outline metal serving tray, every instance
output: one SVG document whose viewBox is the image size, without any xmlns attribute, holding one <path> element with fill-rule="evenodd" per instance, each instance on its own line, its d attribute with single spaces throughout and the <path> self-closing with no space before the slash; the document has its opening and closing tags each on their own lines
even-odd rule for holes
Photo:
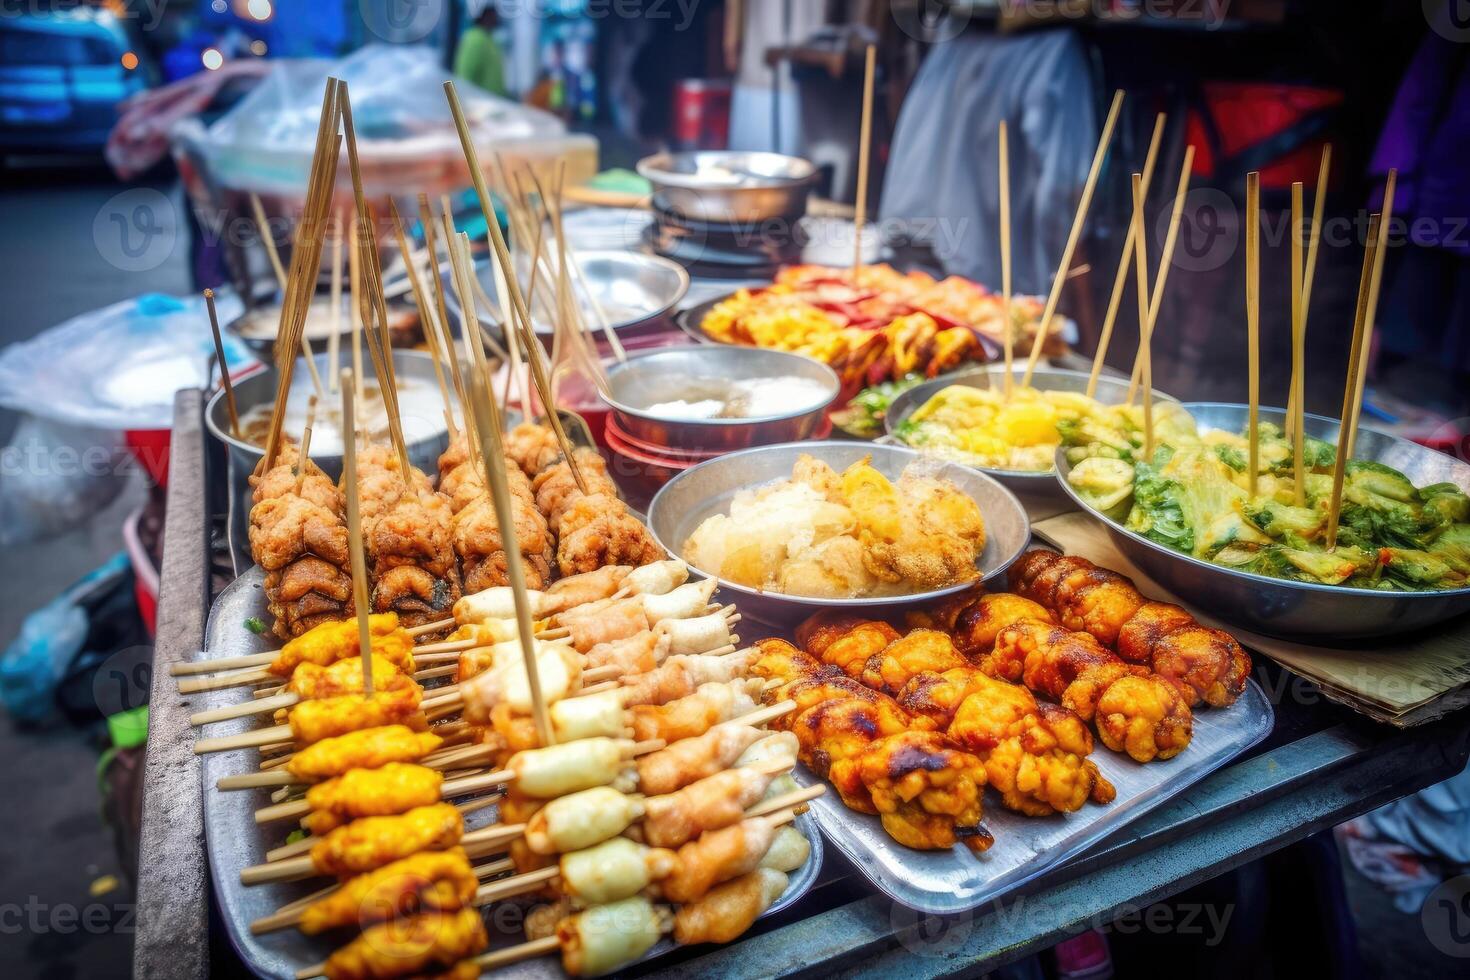
<svg viewBox="0 0 1470 980">
<path fill-rule="evenodd" d="M 1028 882 L 1056 864 L 1068 860 L 1175 795 L 1263 739 L 1271 731 L 1274 713 L 1262 690 L 1251 680 L 1240 698 L 1230 708 L 1196 710 L 1191 745 L 1171 760 L 1141 764 L 1100 744 L 1090 757 L 1117 789 L 1116 801 L 1106 806 L 1088 804 L 1076 813 L 1042 818 L 1028 818 L 995 805 L 993 793 L 988 796 L 984 823 L 996 839 L 989 851 L 976 856 L 960 844 L 948 851 L 920 851 L 899 845 L 883 829 L 878 817 L 849 810 L 831 791 L 814 801 L 811 807 L 823 832 L 881 892 L 898 902 L 926 913 L 943 914 L 972 910 Z M 798 766 L 796 778 L 805 785 L 821 781 L 807 769 Z"/>
<path fill-rule="evenodd" d="M 270 790 L 219 792 L 214 786 L 221 777 L 253 770 L 260 758 L 254 749 L 205 755 L 201 758 L 206 843 L 212 883 L 229 939 L 242 961 L 257 975 L 292 980 L 298 970 L 325 959 L 341 941 L 341 936 L 309 937 L 291 928 L 260 936 L 250 933 L 250 922 L 322 887 L 320 879 L 245 887 L 239 881 L 241 869 L 264 861 L 266 852 L 281 845 L 294 825 L 287 821 L 259 827 L 254 820 L 253 811 L 270 803 Z M 222 591 L 212 606 L 205 633 L 208 658 L 250 655 L 279 647 L 274 637 L 252 633 L 244 623 L 253 616 L 268 620 L 262 570 L 256 565 Z M 811 811 L 798 817 L 796 825 L 812 844 L 807 864 L 791 874 L 787 890 L 764 915 L 772 915 L 792 905 L 811 889 L 823 860 L 822 839 Z M 544 957 L 497 971 L 497 976 L 561 976 L 558 959 Z M 236 689 L 198 694 L 197 709 L 222 707 L 249 699 L 249 693 Z M 209 726 L 210 737 L 242 733 L 260 724 L 259 719 L 244 718 Z M 489 807 L 466 815 L 468 830 L 496 822 L 498 809 Z M 508 932 L 497 932 L 495 917 L 488 921 L 493 947 L 517 942 Z M 675 947 L 667 938 L 649 951 L 640 963 L 667 953 Z"/>
</svg>

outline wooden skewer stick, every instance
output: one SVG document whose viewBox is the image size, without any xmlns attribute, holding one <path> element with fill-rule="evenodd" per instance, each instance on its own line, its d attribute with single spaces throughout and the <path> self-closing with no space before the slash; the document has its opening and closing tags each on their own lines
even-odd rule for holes
<svg viewBox="0 0 1470 980">
<path fill-rule="evenodd" d="M 1291 257 L 1291 334 L 1292 354 L 1291 395 L 1294 400 L 1288 415 L 1292 434 L 1293 454 L 1294 502 L 1297 507 L 1305 505 L 1304 436 L 1302 423 L 1304 388 L 1304 343 L 1305 327 L 1302 297 L 1303 290 L 1302 193 L 1301 181 L 1292 184 L 1290 245 Z"/>
<path fill-rule="evenodd" d="M 1251 498 L 1257 497 L 1259 463 L 1259 370 L 1260 366 L 1259 329 L 1260 298 L 1259 283 L 1260 243 L 1259 172 L 1254 171 L 1247 173 L 1246 186 L 1245 221 L 1246 305 L 1248 374 L 1248 493 Z"/>
<path fill-rule="evenodd" d="M 1008 132 L 1005 119 L 999 122 L 998 137 L 998 160 L 1000 247 L 1004 357 L 1004 395 L 1009 400 L 1013 387 L 1013 352 L 1015 327 L 1012 314 L 1012 258 Z"/>
<path fill-rule="evenodd" d="M 854 221 L 854 253 L 852 267 L 852 281 L 857 284 L 863 264 L 862 240 L 867 211 L 867 197 L 871 148 L 876 46 L 869 44 L 866 48 L 857 168 L 856 203 Z"/>
<path fill-rule="evenodd" d="M 345 233 L 340 215 L 334 215 L 333 223 L 329 322 L 328 353 L 328 393 L 335 393 L 339 379 L 340 359 L 341 310 L 343 286 L 343 239 Z"/>
<path fill-rule="evenodd" d="M 259 236 L 267 252 L 272 270 L 283 299 L 286 293 L 287 273 L 280 256 L 259 196 L 253 192 L 249 195 Z M 303 332 L 300 343 L 316 391 L 319 396 L 324 394 L 320 377 L 315 366 L 309 342 Z"/>
<path fill-rule="evenodd" d="M 1307 327 L 1321 235 L 1321 230 L 1328 184 L 1332 148 L 1330 143 L 1324 145 L 1320 160 L 1311 223 L 1306 230 L 1307 246 L 1302 292 L 1302 327 L 1304 334 Z M 1288 420 L 1294 420 L 1296 413 L 1296 390 L 1289 391 Z"/>
<path fill-rule="evenodd" d="M 309 782 L 295 777 L 284 765 L 265 770 L 222 777 L 215 785 L 219 791 L 231 791 L 299 785 Z M 473 761 L 482 762 L 490 757 L 492 746 L 455 746 L 451 755 L 449 750 L 442 750 L 421 760 L 417 764 L 430 768 L 445 770 L 459 768 Z M 267 853 L 267 860 L 275 860 L 275 851 Z"/>
<path fill-rule="evenodd" d="M 1382 214 L 1372 214 L 1370 218 L 1357 298 L 1352 336 L 1349 348 L 1348 368 L 1344 391 L 1337 446 L 1324 542 L 1325 550 L 1330 553 L 1336 549 L 1346 464 L 1348 460 L 1348 449 L 1353 437 L 1354 414 L 1352 403 L 1358 388 L 1358 376 L 1363 366 L 1361 355 L 1365 336 L 1373 274 L 1380 243 Z"/>
<path fill-rule="evenodd" d="M 1066 243 L 1032 345 L 1026 369 L 1021 382 L 1022 387 L 1029 386 L 1059 301 L 1062 288 L 1084 225 L 1088 210 L 1123 102 L 1123 92 L 1119 89 L 1115 94 L 1105 121 Z"/>
<path fill-rule="evenodd" d="M 295 486 L 295 492 L 298 497 L 302 494 L 304 483 L 309 471 L 310 459 L 310 447 L 313 427 L 317 406 L 317 399 L 314 394 L 308 399 L 308 403 L 297 465 L 297 478 Z"/>
<path fill-rule="evenodd" d="M 1105 360 L 1126 284 L 1128 271 L 1131 265 L 1134 249 L 1135 225 L 1130 221 L 1120 258 L 1094 357 L 1086 391 L 1088 398 L 1095 397 L 1096 389 Z M 1148 195 L 1166 121 L 1166 114 L 1158 113 L 1142 171 L 1142 187 L 1145 200 Z"/>
<path fill-rule="evenodd" d="M 1133 173 L 1131 181 L 1133 208 L 1132 221 L 1134 233 L 1135 262 L 1140 339 L 1139 344 L 1139 360 L 1143 368 L 1146 392 L 1151 389 L 1150 343 L 1151 339 L 1148 324 L 1149 297 L 1148 272 L 1143 217 L 1144 201 L 1142 191 L 1141 174 Z M 1154 437 L 1152 421 L 1151 400 L 1146 398 L 1144 406 L 1144 458 L 1152 461 L 1154 450 Z"/>
<path fill-rule="evenodd" d="M 218 320 L 213 290 L 205 289 L 203 293 L 211 326 L 213 341 L 228 413 L 232 436 L 237 439 L 241 438 L 238 411 Z"/>
<path fill-rule="evenodd" d="M 553 403 L 556 399 L 558 379 L 561 373 L 577 364 L 603 396 L 611 393 L 601 361 L 594 348 L 588 341 L 588 331 L 572 288 L 572 271 L 569 267 L 575 260 L 570 254 L 562 227 L 560 210 L 552 210 L 559 205 L 564 174 L 564 161 L 559 161 L 552 193 L 548 194 L 533 171 L 531 178 L 553 227 L 555 246 L 557 250 L 555 292 L 557 312 L 553 319 L 553 368 L 549 379 Z M 535 219 L 538 226 L 542 224 L 539 213 Z M 559 364 L 564 352 L 567 364 Z"/>
<path fill-rule="evenodd" d="M 272 882 L 297 880 L 314 877 L 319 873 L 310 854 L 241 869 L 240 880 L 243 885 L 250 886 Z M 525 824 L 495 825 L 463 834 L 459 842 L 460 846 L 477 845 L 481 846 L 502 844 L 518 837 L 524 832 Z"/>
<path fill-rule="evenodd" d="M 363 369 L 361 342 L 365 298 L 363 294 L 360 254 L 360 236 L 358 223 L 355 214 L 351 221 L 348 235 L 349 304 L 349 321 L 351 337 L 351 368 L 357 386 L 356 395 L 359 402 L 364 400 L 363 380 L 365 373 Z"/>
<path fill-rule="evenodd" d="M 1397 174 L 1396 169 L 1390 169 L 1387 176 L 1381 214 L 1380 246 L 1376 254 L 1372 280 L 1368 300 L 1364 339 L 1356 388 L 1352 401 L 1347 456 L 1351 460 L 1354 451 L 1370 358 L 1382 277 L 1390 235 Z"/>
<path fill-rule="evenodd" d="M 354 430 L 355 418 L 351 373 L 344 371 L 341 377 L 344 462 L 344 490 L 349 536 L 349 548 L 363 681 L 363 694 L 370 698 L 375 693 L 371 651 L 370 610 L 360 511 Z"/>
<path fill-rule="evenodd" d="M 1160 311 L 1162 298 L 1167 281 L 1177 241 L 1180 222 L 1187 197 L 1194 153 L 1194 147 L 1186 147 L 1164 244 L 1150 297 L 1148 320 L 1148 329 L 1151 339 Z M 1141 382 L 1142 366 L 1141 359 L 1136 360 L 1125 404 L 1131 405 Z"/>
<path fill-rule="evenodd" d="M 401 255 L 405 265 L 411 289 L 420 317 L 426 342 L 430 349 L 437 384 L 441 394 L 451 439 L 456 435 L 453 423 L 453 405 L 445 377 L 436 335 L 433 310 L 419 274 L 396 203 L 390 197 L 390 212 Z"/>
</svg>

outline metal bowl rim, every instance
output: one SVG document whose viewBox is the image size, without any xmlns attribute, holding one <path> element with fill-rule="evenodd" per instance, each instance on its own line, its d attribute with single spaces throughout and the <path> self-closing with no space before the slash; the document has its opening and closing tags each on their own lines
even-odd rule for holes
<svg viewBox="0 0 1470 980">
<path fill-rule="evenodd" d="M 205 402 L 204 420 L 209 432 L 218 440 L 238 450 L 256 455 L 264 455 L 264 448 L 235 438 L 216 424 L 214 414 L 217 405 L 224 397 L 224 388 L 220 385 Z M 432 360 L 428 352 L 409 349 L 395 348 L 393 352 L 395 359 L 401 356 L 415 361 L 422 360 L 427 366 Z M 430 436 L 411 442 L 410 446 L 418 445 L 438 438 L 446 433 L 447 429 Z M 272 365 L 264 364 L 262 371 L 254 372 L 240 381 L 251 379 L 276 369 Z M 323 454 L 312 452 L 312 459 L 340 459 L 341 453 Z M 255 406 L 236 406 L 242 414 Z M 326 354 L 314 354 L 315 358 L 326 358 Z"/>
<path fill-rule="evenodd" d="M 769 422 L 789 421 L 825 410 L 840 393 L 840 380 L 831 367 L 805 355 L 770 348 L 740 347 L 732 345 L 720 345 L 734 349 L 760 352 L 757 356 L 778 355 L 784 358 L 794 358 L 817 367 L 825 374 L 832 393 L 825 401 L 808 408 L 783 414 L 754 417 L 703 419 L 671 419 L 648 414 L 645 410 L 632 408 L 605 394 L 600 396 L 614 411 L 647 421 L 684 426 L 732 427 Z M 664 355 L 682 355 L 697 351 L 717 351 L 721 347 L 703 346 L 658 348 L 632 355 L 625 361 L 610 365 L 607 372 L 610 385 L 617 376 L 636 362 Z"/>
<path fill-rule="evenodd" d="M 769 151 L 704 150 L 706 151 L 659 152 L 640 159 L 634 167 L 638 174 L 654 183 L 687 190 L 729 192 L 795 188 L 815 182 L 819 174 L 817 167 L 810 161 L 801 157 Z M 696 176 L 667 169 L 665 164 L 680 158 L 688 158 L 696 156 L 717 157 L 765 157 L 783 160 L 799 164 L 804 173 L 799 176 L 779 177 L 762 177 L 752 175 L 750 181 L 737 184 L 713 184 L 699 180 Z"/>
<path fill-rule="evenodd" d="M 991 571 L 979 574 L 976 578 L 940 589 L 903 595 L 839 598 L 812 597 L 755 589 L 732 582 L 689 563 L 691 569 L 718 582 L 720 587 L 759 599 L 793 603 L 800 606 L 825 607 L 898 606 L 929 601 L 957 593 L 1000 575 L 1024 553 L 1031 541 L 1030 519 L 1024 507 L 1011 490 L 987 474 L 976 472 L 972 474 L 993 485 L 1003 499 L 1014 511 L 1024 532 L 1018 545 L 1011 554 L 1000 556 Z M 655 493 L 647 509 L 649 529 L 667 553 L 682 560 L 679 551 L 670 548 L 659 534 L 653 517 L 662 499 L 678 482 L 703 467 L 750 455 L 797 447 L 814 455 L 827 447 L 860 448 L 859 444 L 842 440 L 821 440 L 812 442 L 790 442 L 735 451 L 700 463 L 677 474 Z M 914 461 L 932 459 L 906 446 L 880 446 L 884 450 L 912 456 Z M 982 513 L 988 530 L 990 518 Z M 987 532 L 987 543 L 992 539 Z M 939 461 L 953 465 L 951 461 Z"/>
<path fill-rule="evenodd" d="M 1055 464 L 1048 470 L 1012 470 L 995 467 L 982 467 L 956 460 L 948 460 L 979 472 L 1001 478 L 1034 481 L 1049 481 L 1055 476 Z M 1004 364 L 989 364 L 979 366 L 951 375 L 932 379 L 902 393 L 893 400 L 896 402 L 926 384 L 946 379 L 950 384 L 961 383 L 965 377 L 981 375 L 1001 374 L 1005 371 Z M 1091 373 L 1070 369 L 1043 367 L 1038 366 L 1032 373 L 1033 387 L 1042 388 L 1034 383 L 1038 378 L 1063 376 L 1088 379 Z M 1127 380 L 1106 375 L 1099 375 L 1099 386 L 1128 386 Z M 889 410 L 885 412 L 884 425 L 886 435 L 897 440 L 892 428 L 891 402 Z M 1178 404 L 1178 399 L 1154 388 L 1155 398 Z M 1012 373 L 1024 375 L 1024 367 L 1018 369 L 1013 366 Z M 916 448 L 901 442 L 897 444 L 907 448 Z"/>
<path fill-rule="evenodd" d="M 1249 582 L 1293 591 L 1312 592 L 1354 598 L 1387 600 L 1416 599 L 1441 599 L 1447 597 L 1470 597 L 1470 586 L 1447 590 L 1403 591 L 1386 592 L 1358 587 L 1292 581 L 1233 569 L 1173 550 L 1128 529 L 1081 499 L 1068 482 L 1062 468 L 1065 464 L 1068 474 L 1072 466 L 1065 461 L 1065 447 L 1058 447 L 1056 458 L 1055 477 L 1069 497 L 1082 509 L 1104 523 L 1108 529 L 1169 558 L 1181 561 L 1206 571 Z M 1196 408 L 1232 408 L 1249 410 L 1243 403 L 1212 402 L 1180 403 L 1186 411 Z M 1363 427 L 1378 435 L 1411 447 L 1416 451 L 1430 453 L 1435 451 L 1378 429 Z M 1304 412 L 1304 418 L 1333 425 L 1340 424 L 1339 420 Z M 1263 406 L 1259 410 L 1286 413 L 1284 408 Z"/>
</svg>

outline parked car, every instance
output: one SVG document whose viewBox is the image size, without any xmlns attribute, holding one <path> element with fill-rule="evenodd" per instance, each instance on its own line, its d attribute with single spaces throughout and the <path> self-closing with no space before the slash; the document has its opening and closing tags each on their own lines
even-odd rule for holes
<svg viewBox="0 0 1470 980">
<path fill-rule="evenodd" d="M 64 11 L 16 14 L 0 18 L 0 154 L 31 152 L 88 152 L 101 150 L 116 119 L 116 106 L 121 100 L 147 87 L 148 79 L 138 53 L 132 49 L 126 31 L 111 12 L 88 8 L 76 8 Z"/>
</svg>

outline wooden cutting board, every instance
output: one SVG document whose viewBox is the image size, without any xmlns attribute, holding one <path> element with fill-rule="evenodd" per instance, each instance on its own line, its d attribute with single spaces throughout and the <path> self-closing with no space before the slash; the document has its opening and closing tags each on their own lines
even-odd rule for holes
<svg viewBox="0 0 1470 980">
<path fill-rule="evenodd" d="M 1040 541 L 1130 576 L 1143 594 L 1184 605 L 1204 624 L 1231 632 L 1241 643 L 1315 683 L 1326 696 L 1376 720 L 1405 728 L 1432 720 L 1470 703 L 1470 616 L 1463 616 L 1434 629 L 1400 637 L 1376 638 L 1359 647 L 1323 647 L 1261 635 L 1235 627 L 1186 603 L 1133 565 L 1116 546 L 1098 519 L 1077 510 L 1037 520 L 1031 530 Z"/>
</svg>

